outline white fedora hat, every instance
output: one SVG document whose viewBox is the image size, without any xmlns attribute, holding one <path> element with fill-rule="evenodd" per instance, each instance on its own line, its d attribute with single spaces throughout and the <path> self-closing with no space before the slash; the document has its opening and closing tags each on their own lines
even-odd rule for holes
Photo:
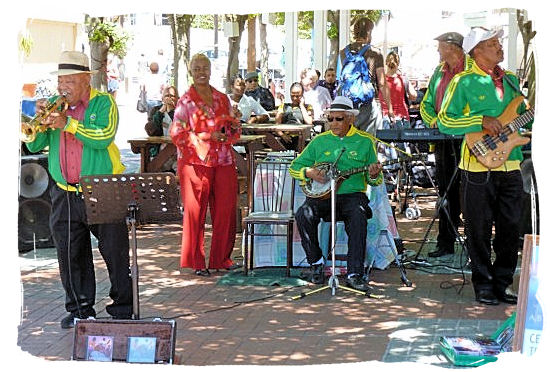
<svg viewBox="0 0 550 372">
<path fill-rule="evenodd" d="M 97 72 L 97 70 L 90 70 L 89 65 L 89 60 L 87 55 L 83 53 L 75 51 L 65 51 L 61 53 L 58 65 L 58 70 L 51 73 L 53 75 L 63 76 L 66 75 L 78 74 L 82 73 L 93 74 Z"/>
<path fill-rule="evenodd" d="M 356 116 L 359 114 L 359 110 L 353 108 L 353 104 L 351 100 L 347 97 L 343 96 L 336 96 L 331 105 L 328 109 L 325 110 L 325 113 L 332 112 L 349 112 Z"/>
</svg>

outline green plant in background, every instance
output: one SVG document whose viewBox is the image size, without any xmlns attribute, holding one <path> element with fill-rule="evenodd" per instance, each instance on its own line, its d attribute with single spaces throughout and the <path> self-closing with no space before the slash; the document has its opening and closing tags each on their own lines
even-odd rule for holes
<svg viewBox="0 0 550 372">
<path fill-rule="evenodd" d="M 24 53 L 25 57 L 29 57 L 30 54 L 32 50 L 34 43 L 34 42 L 30 33 L 26 32 L 25 34 L 21 35 L 20 34 L 19 43 L 19 51 L 23 53 Z"/>
<path fill-rule="evenodd" d="M 94 25 L 89 33 L 89 38 L 90 42 L 96 42 L 102 44 L 108 44 L 109 46 L 108 51 L 122 59 L 127 53 L 129 41 L 131 40 L 131 36 L 129 34 L 116 24 L 109 22 L 101 22 Z"/>
</svg>

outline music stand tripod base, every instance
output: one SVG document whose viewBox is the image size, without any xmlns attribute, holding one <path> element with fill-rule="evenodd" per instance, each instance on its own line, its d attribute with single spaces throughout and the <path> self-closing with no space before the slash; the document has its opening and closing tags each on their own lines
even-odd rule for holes
<svg viewBox="0 0 550 372">
<path fill-rule="evenodd" d="M 395 261 L 400 271 L 401 280 L 404 285 L 408 287 L 412 287 L 413 283 L 408 279 L 406 275 L 406 271 L 402 262 L 396 249 L 392 244 L 389 237 L 387 230 L 381 230 L 378 237 L 377 243 L 376 245 L 377 249 L 380 248 L 381 240 L 384 237 L 386 241 L 385 245 L 389 247 L 392 252 Z M 374 257 L 372 257 L 368 266 L 365 271 L 365 280 L 368 284 L 370 275 L 374 262 Z"/>
<path fill-rule="evenodd" d="M 80 180 L 87 213 L 88 225 L 126 222 L 131 231 L 132 239 L 131 249 L 132 253 L 131 271 L 133 302 L 133 314 L 134 320 L 139 320 L 139 273 L 137 261 L 137 248 L 136 225 L 150 223 L 181 221 L 182 216 L 177 182 L 174 173 L 165 173 L 123 174 L 115 174 L 82 176 Z"/>
</svg>

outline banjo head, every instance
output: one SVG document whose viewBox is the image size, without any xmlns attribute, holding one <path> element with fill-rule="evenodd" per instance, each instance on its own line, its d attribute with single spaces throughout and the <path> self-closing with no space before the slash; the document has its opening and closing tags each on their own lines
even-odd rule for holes
<svg viewBox="0 0 550 372">
<path fill-rule="evenodd" d="M 302 185 L 302 189 L 307 196 L 311 198 L 323 198 L 330 194 L 330 188 L 331 186 L 330 181 L 323 183 L 314 180 L 310 180 L 304 185 Z M 329 163 L 318 163 L 313 167 L 319 170 L 327 172 L 330 168 L 331 164 Z"/>
</svg>

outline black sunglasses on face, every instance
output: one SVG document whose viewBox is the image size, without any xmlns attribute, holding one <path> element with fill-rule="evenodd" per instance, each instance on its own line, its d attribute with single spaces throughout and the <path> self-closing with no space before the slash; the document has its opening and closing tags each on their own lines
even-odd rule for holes
<svg viewBox="0 0 550 372">
<path fill-rule="evenodd" d="M 245 82 L 250 83 L 255 81 L 256 80 L 248 79 L 250 80 L 245 80 Z"/>
<path fill-rule="evenodd" d="M 344 117 L 339 117 L 327 116 L 326 118 L 328 122 L 336 121 L 340 122 L 344 120 L 346 118 Z"/>
</svg>

